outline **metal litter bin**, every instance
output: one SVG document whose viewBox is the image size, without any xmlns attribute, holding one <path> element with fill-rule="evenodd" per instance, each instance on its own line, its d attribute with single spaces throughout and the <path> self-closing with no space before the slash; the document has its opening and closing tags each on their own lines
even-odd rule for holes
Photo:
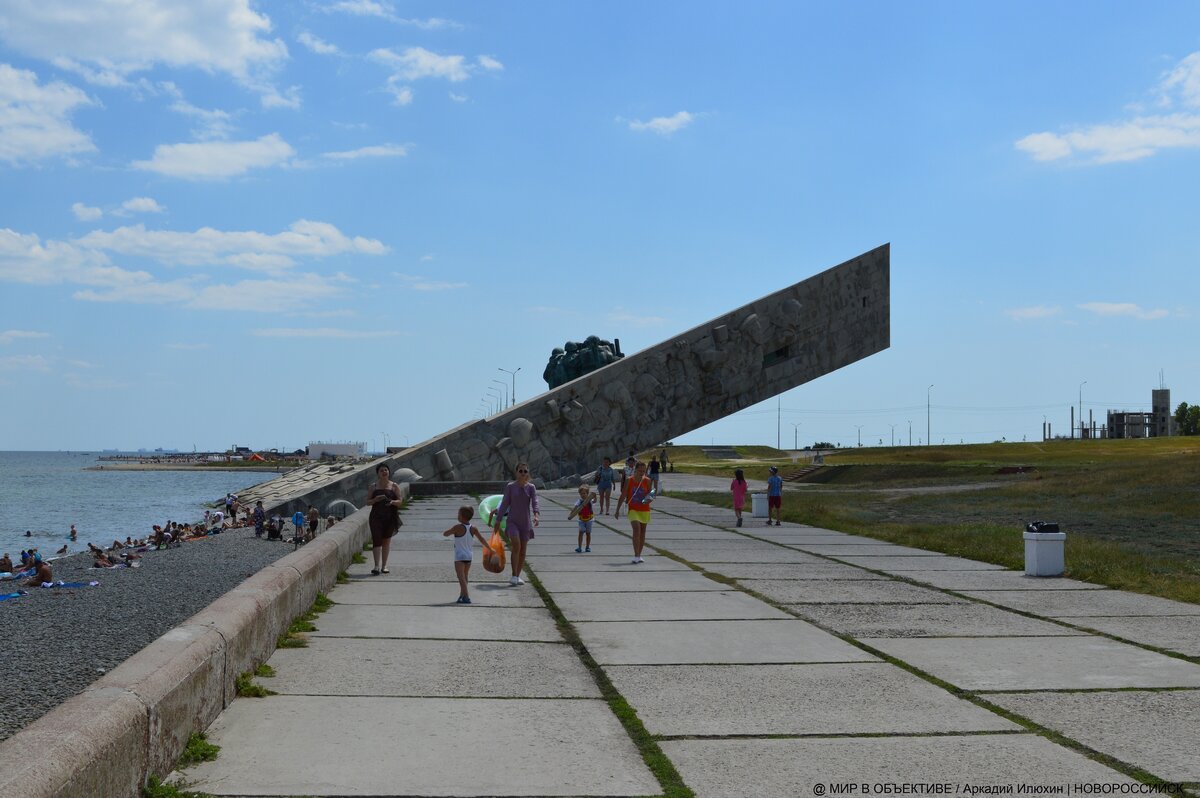
<svg viewBox="0 0 1200 798">
<path fill-rule="evenodd" d="M 1059 531 L 1059 524 L 1036 521 L 1028 524 L 1023 535 L 1025 550 L 1025 572 L 1026 576 L 1045 577 L 1061 577 L 1065 570 L 1065 533 Z"/>
<path fill-rule="evenodd" d="M 757 518 L 767 518 L 769 515 L 767 495 L 762 493 L 755 493 L 751 495 L 752 501 L 752 517 Z"/>
</svg>

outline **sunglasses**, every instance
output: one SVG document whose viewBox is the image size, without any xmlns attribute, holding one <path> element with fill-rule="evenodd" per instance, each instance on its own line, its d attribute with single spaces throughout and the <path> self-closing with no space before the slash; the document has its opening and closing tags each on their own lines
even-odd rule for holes
<svg viewBox="0 0 1200 798">
<path fill-rule="evenodd" d="M 528 469 L 518 469 L 517 473 L 529 473 Z"/>
</svg>

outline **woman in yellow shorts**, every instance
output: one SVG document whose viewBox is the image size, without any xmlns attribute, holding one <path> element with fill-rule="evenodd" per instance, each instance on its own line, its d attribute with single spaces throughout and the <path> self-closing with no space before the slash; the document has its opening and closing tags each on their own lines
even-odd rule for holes
<svg viewBox="0 0 1200 798">
<path fill-rule="evenodd" d="M 634 558 L 631 563 L 638 564 L 645 562 L 641 555 L 644 546 L 647 527 L 651 514 L 651 502 L 656 498 L 652 482 L 646 475 L 646 463 L 637 460 L 632 477 L 626 480 L 617 507 L 618 512 L 622 503 L 629 505 L 627 515 L 632 526 Z"/>
</svg>

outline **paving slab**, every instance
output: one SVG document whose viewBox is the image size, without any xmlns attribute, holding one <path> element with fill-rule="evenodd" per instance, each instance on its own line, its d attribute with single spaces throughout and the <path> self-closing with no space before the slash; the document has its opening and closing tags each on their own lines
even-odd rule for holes
<svg viewBox="0 0 1200 798">
<path fill-rule="evenodd" d="M 877 539 L 861 536 L 839 533 L 832 533 L 814 529 L 808 533 L 802 533 L 792 530 L 783 531 L 782 527 L 771 531 L 752 529 L 747 532 L 755 537 L 791 546 L 814 545 L 889 545 Z"/>
<path fill-rule="evenodd" d="M 358 580 L 348 584 L 337 586 L 329 595 L 336 604 L 440 606 L 455 604 L 459 594 L 459 587 L 456 581 L 449 579 L 439 582 L 414 582 L 395 580 Z M 544 603 L 535 591 L 520 589 L 511 589 L 506 583 L 484 582 L 469 584 L 470 595 L 474 604 L 486 606 L 515 607 L 543 607 Z M 470 576 L 482 568 L 476 564 L 471 570 Z"/>
<path fill-rule="evenodd" d="M 1003 566 L 958 557 L 944 556 L 859 556 L 837 557 L 840 561 L 885 572 L 928 571 L 965 571 L 972 572 L 1005 570 Z"/>
<path fill-rule="evenodd" d="M 601 697 L 594 681 L 571 647 L 563 643 L 522 643 L 491 641 L 433 640 L 407 640 L 401 645 L 394 640 L 313 637 L 307 648 L 277 649 L 268 662 L 277 672 L 275 677 L 257 679 L 258 683 L 281 694 L 308 695 L 409 696 L 534 698 Z M 508 679 L 497 676 L 497 663 L 503 663 L 506 671 L 534 674 L 535 678 Z"/>
<path fill-rule="evenodd" d="M 839 559 L 845 557 L 893 557 L 900 556 L 945 557 L 941 553 L 904 546 L 874 541 L 870 544 L 797 544 L 797 548 L 801 548 L 805 551 L 835 557 Z"/>
<path fill-rule="evenodd" d="M 831 794 L 832 785 L 867 784 L 868 790 L 857 789 L 855 795 L 884 794 L 875 788 L 884 786 L 950 784 L 950 794 L 958 794 L 964 784 L 977 786 L 1016 785 L 1126 784 L 1136 782 L 1128 777 L 1039 736 L 1027 734 L 968 736 L 810 739 L 700 740 L 663 741 L 660 746 L 698 798 L 761 798 L 765 796 L 812 796 L 818 783 L 823 794 Z"/>
<path fill-rule="evenodd" d="M 710 563 L 703 566 L 705 570 L 716 572 L 728 577 L 740 580 L 759 579 L 802 580 L 845 580 L 890 581 L 887 576 L 872 573 L 857 567 L 830 562 L 817 562 L 798 564 L 764 564 Z"/>
<path fill-rule="evenodd" d="M 643 593 L 689 591 L 729 591 L 729 586 L 710 579 L 695 571 L 631 571 L 584 572 L 543 572 L 538 575 L 544 587 L 553 594 L 564 593 L 639 592 Z"/>
<path fill-rule="evenodd" d="M 695 545 L 674 545 L 669 541 L 664 541 L 658 545 L 679 557 L 694 563 L 740 562 L 747 563 L 814 563 L 823 562 L 820 558 L 805 553 L 768 544 L 757 544 L 750 542 L 744 545 L 725 545 L 717 546 Z"/>
<path fill-rule="evenodd" d="M 439 607 L 336 605 L 320 616 L 316 622 L 319 630 L 309 634 L 313 637 L 357 637 L 503 640 L 557 642 L 562 639 L 549 612 L 545 609 L 525 608 L 498 608 L 479 605 Z M 531 585 L 512 589 L 532 591 Z"/>
<path fill-rule="evenodd" d="M 564 537 L 562 541 L 546 541 L 539 547 L 538 556 L 562 556 L 579 557 L 600 555 L 607 556 L 624 556 L 632 553 L 632 544 L 630 540 L 624 540 L 617 542 L 597 543 L 593 534 L 592 552 L 574 552 L 577 545 L 576 538 L 573 534 L 569 537 Z"/>
<path fill-rule="evenodd" d="M 643 552 L 644 563 L 634 565 L 632 561 L 632 545 L 626 556 L 602 555 L 593 554 L 589 557 L 538 557 L 536 552 L 531 549 L 527 563 L 538 573 L 553 571 L 590 571 L 597 572 L 631 570 L 652 571 L 685 571 L 690 569 L 685 565 L 658 554 L 647 548 Z"/>
<path fill-rule="evenodd" d="M 882 637 L 957 637 L 1018 636 L 1078 636 L 1086 633 L 1046 621 L 1034 619 L 998 608 L 975 604 L 906 604 L 886 605 L 854 604 L 822 604 L 818 605 L 796 605 L 795 611 L 825 627 L 856 638 Z"/>
<path fill-rule="evenodd" d="M 1092 591 L 1065 591 L 1043 592 L 1017 591 L 989 591 L 985 592 L 963 591 L 965 595 L 969 595 L 994 603 L 1048 617 L 1123 616 L 1161 616 L 1200 615 L 1200 605 L 1169 600 L 1153 596 L 1114 590 L 1096 590 Z"/>
<path fill-rule="evenodd" d="M 811 603 L 906 603 L 962 604 L 963 600 L 938 591 L 891 580 L 748 580 L 738 580 L 742 586 L 782 603 L 792 604 Z"/>
<path fill-rule="evenodd" d="M 1200 657 L 1200 620 L 1193 616 L 1117 617 L 1075 617 L 1065 616 L 1057 619 L 1066 623 L 1102 632 L 1142 644 L 1173 651 L 1192 657 Z"/>
<path fill-rule="evenodd" d="M 897 576 L 922 582 L 945 589 L 982 591 L 1003 590 L 1105 590 L 1104 586 L 1065 578 L 1039 577 L 1026 576 L 1023 571 L 1007 570 L 934 572 L 924 568 L 919 571 L 899 569 L 892 572 Z"/>
<path fill-rule="evenodd" d="M 1200 666 L 1133 646 L 1094 636 L 1063 637 L 929 638 L 906 639 L 884 638 L 865 638 L 861 641 L 958 687 L 970 690 L 1049 690 L 1105 688 L 1200 687 Z"/>
<path fill-rule="evenodd" d="M 876 657 L 808 623 L 797 620 L 738 620 L 734 621 L 679 621 L 667 624 L 649 624 L 640 622 L 582 623 L 576 627 L 589 650 L 599 664 L 734 664 L 877 661 Z"/>
<path fill-rule="evenodd" d="M 415 698 L 274 696 L 263 700 L 234 702 L 208 730 L 209 740 L 222 747 L 220 758 L 186 770 L 192 789 L 220 796 L 273 796 L 296 795 L 379 796 L 397 794 L 431 796 L 625 796 L 658 794 L 660 788 L 606 702 L 587 700 L 526 700 Z M 356 756 L 330 756 L 330 740 L 352 740 Z M 270 758 L 262 755 L 264 742 L 275 752 Z"/>
<path fill-rule="evenodd" d="M 558 606 L 569 621 L 672 621 L 685 620 L 788 619 L 792 616 L 743 593 L 735 591 L 709 592 L 660 592 L 647 595 L 632 593 L 564 593 L 554 597 Z"/>
<path fill-rule="evenodd" d="M 1048 694 L 992 694 L 986 699 L 1119 760 L 1142 768 L 1169 782 L 1200 782 L 1200 691 L 1143 692 L 1139 691 Z"/>
<path fill-rule="evenodd" d="M 654 524 L 647 533 L 655 540 L 708 540 L 733 542 L 741 539 L 730 531 L 694 524 L 682 524 L 670 526 L 666 525 Z"/>
<path fill-rule="evenodd" d="M 371 566 L 352 566 L 348 571 L 350 585 L 360 582 L 378 583 L 383 582 L 436 582 L 451 585 L 453 590 L 457 590 L 457 582 L 452 564 L 448 559 L 443 565 L 395 565 L 389 562 L 390 573 L 373 576 L 369 573 Z M 479 583 L 507 584 L 510 576 L 507 566 L 503 573 L 493 574 L 483 569 L 477 559 L 471 568 L 470 581 L 473 585 Z"/>
<path fill-rule="evenodd" d="M 608 666 L 604 669 L 623 696 L 634 706 L 650 733 L 665 735 L 719 735 L 909 733 L 1013 730 L 1019 727 L 998 715 L 978 707 L 888 663 L 853 663 L 849 664 L 751 665 Z"/>
</svg>

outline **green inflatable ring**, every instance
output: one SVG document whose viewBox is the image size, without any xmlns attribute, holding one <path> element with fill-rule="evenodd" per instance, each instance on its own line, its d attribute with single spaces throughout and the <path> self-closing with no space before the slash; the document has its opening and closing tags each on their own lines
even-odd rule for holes
<svg viewBox="0 0 1200 798">
<path fill-rule="evenodd" d="M 485 498 L 481 501 L 478 507 L 478 515 L 479 523 L 490 528 L 494 528 L 494 525 L 490 521 L 492 513 L 497 510 L 502 501 L 502 495 L 493 495 Z M 507 518 L 501 520 L 500 527 L 501 531 L 506 531 Z"/>
</svg>

